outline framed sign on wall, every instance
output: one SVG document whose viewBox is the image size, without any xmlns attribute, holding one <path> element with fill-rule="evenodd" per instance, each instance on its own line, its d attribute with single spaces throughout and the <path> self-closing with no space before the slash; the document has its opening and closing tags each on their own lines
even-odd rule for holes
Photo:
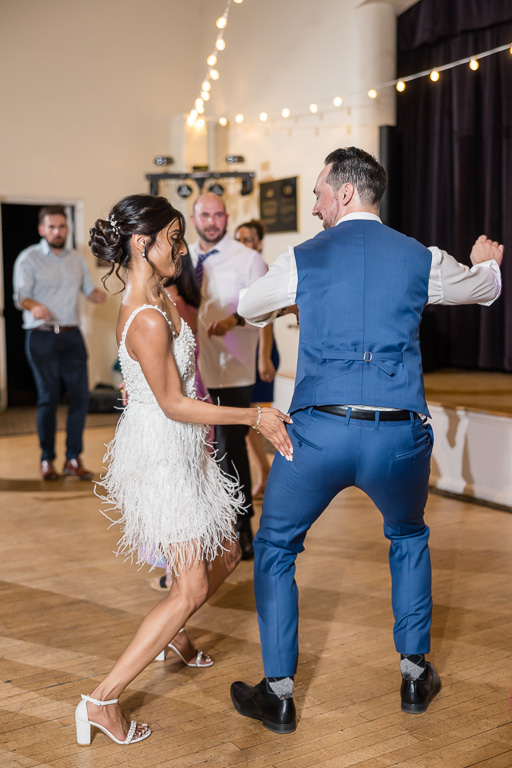
<svg viewBox="0 0 512 768">
<path fill-rule="evenodd" d="M 298 228 L 297 215 L 297 184 L 298 176 L 274 181 L 260 183 L 259 187 L 260 195 L 260 218 L 265 224 L 267 233 L 288 232 L 296 232 Z"/>
</svg>

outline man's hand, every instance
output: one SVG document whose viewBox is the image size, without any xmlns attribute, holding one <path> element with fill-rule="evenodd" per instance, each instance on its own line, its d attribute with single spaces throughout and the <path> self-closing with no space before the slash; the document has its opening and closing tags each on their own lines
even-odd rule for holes
<svg viewBox="0 0 512 768">
<path fill-rule="evenodd" d="M 296 304 L 286 307 L 282 308 L 279 312 L 277 316 L 279 317 L 282 316 L 289 314 L 294 314 L 296 317 L 298 322 L 299 318 L 299 310 L 297 304 Z"/>
<path fill-rule="evenodd" d="M 53 317 L 51 311 L 45 306 L 36 302 L 30 309 L 31 314 L 35 319 L 40 320 L 50 321 Z"/>
<path fill-rule="evenodd" d="M 276 369 L 270 357 L 260 358 L 259 356 L 258 361 L 258 372 L 260 377 L 262 381 L 269 382 L 273 381 L 276 373 Z"/>
<path fill-rule="evenodd" d="M 105 292 L 97 288 L 95 288 L 87 297 L 90 301 L 96 304 L 101 304 L 105 303 L 107 296 Z"/>
<path fill-rule="evenodd" d="M 237 318 L 232 314 L 218 321 L 215 321 L 210 324 L 207 329 L 207 333 L 208 337 L 215 336 L 223 336 L 238 325 Z"/>
<path fill-rule="evenodd" d="M 501 265 L 504 253 L 504 245 L 492 240 L 488 239 L 485 235 L 481 235 L 475 242 L 471 251 L 470 258 L 473 265 L 475 265 L 492 259 L 496 261 L 498 265 Z"/>
</svg>

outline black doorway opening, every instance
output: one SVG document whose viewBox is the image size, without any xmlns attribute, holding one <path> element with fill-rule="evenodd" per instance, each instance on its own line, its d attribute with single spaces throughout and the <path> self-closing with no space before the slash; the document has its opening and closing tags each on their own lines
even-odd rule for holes
<svg viewBox="0 0 512 768">
<path fill-rule="evenodd" d="M 22 312 L 15 307 L 13 300 L 12 281 L 14 264 L 19 253 L 28 246 L 38 243 L 40 239 L 38 231 L 38 213 L 43 204 L 1 203 L 1 209 L 4 298 L 5 304 L 4 310 L 6 347 L 7 389 L 7 407 L 35 405 L 36 401 L 36 391 L 31 371 L 25 356 L 24 346 L 25 332 L 22 328 Z M 74 241 L 74 208 L 66 206 L 72 237 Z"/>
</svg>

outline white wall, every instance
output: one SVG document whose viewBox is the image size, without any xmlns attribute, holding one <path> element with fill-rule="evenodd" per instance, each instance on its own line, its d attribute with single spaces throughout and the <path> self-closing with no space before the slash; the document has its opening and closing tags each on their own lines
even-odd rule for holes
<svg viewBox="0 0 512 768">
<path fill-rule="evenodd" d="M 83 210 L 82 224 L 77 233 L 79 243 L 87 243 L 89 227 L 124 195 L 149 190 L 144 175 L 157 169 L 153 162 L 157 154 L 171 154 L 169 116 L 187 111 L 191 94 L 203 77 L 202 63 L 212 42 L 203 40 L 204 0 L 145 0 L 87 0 L 81 3 L 68 0 L 12 0 L 2 3 L 0 27 L 0 91 L 2 95 L 2 119 L 0 129 L 0 199 L 81 202 Z M 91 383 L 109 380 L 116 355 L 114 329 L 119 298 L 113 298 L 102 308 L 87 303 L 85 327 L 90 355 Z M 94 277 L 98 281 L 101 274 L 89 257 Z M 223 6 L 221 0 L 212 5 Z"/>
<path fill-rule="evenodd" d="M 86 244 L 88 228 L 121 196 L 148 189 L 145 173 L 157 170 L 152 161 L 157 154 L 174 154 L 178 171 L 207 157 L 206 132 L 202 137 L 183 130 L 181 115 L 190 110 L 206 71 L 206 57 L 212 50 L 216 32 L 214 21 L 225 9 L 225 0 L 92 0 L 83 3 L 55 0 L 13 0 L 3 3 L 0 30 L 0 86 L 3 110 L 0 139 L 0 199 L 78 201 L 84 213 L 77 240 Z M 392 89 L 372 103 L 365 95 L 369 87 L 394 77 L 395 16 L 394 3 L 353 0 L 325 0 L 313 6 L 309 0 L 247 0 L 241 5 L 233 4 L 226 35 L 227 49 L 219 58 L 220 77 L 206 115 L 245 113 L 249 118 L 240 128 L 231 124 L 217 148 L 216 165 L 227 150 L 247 156 L 245 168 L 256 171 L 259 181 L 297 175 L 300 179 L 300 232 L 292 235 L 268 235 L 266 247 L 267 260 L 275 258 L 282 249 L 318 232 L 318 224 L 310 215 L 313 185 L 326 153 L 337 146 L 356 144 L 377 152 L 377 126 L 394 120 L 394 99 Z M 87 306 L 86 328 L 91 358 L 91 383 L 111 380 L 111 367 L 116 355 L 113 329 L 119 299 L 112 298 L 104 307 Z M 338 93 L 346 100 L 340 112 L 284 124 L 280 119 L 263 128 L 253 119 L 262 110 L 279 112 L 284 105 L 295 109 L 313 102 L 329 103 Z M 243 199 L 231 186 L 226 197 L 233 224 L 258 213 L 255 195 Z M 294 369 L 297 332 L 285 330 L 282 345 L 283 368 Z M 395 6 L 404 6 L 404 0 L 395 0 Z"/>
<path fill-rule="evenodd" d="M 471 409 L 457 408 L 448 408 L 436 405 L 429 406 L 432 414 L 432 424 L 434 431 L 434 447 L 431 472 L 431 484 L 440 490 L 505 506 L 512 508 L 512 479 L 510 471 L 512 464 L 512 418 L 505 416 L 501 416 Z"/>
</svg>

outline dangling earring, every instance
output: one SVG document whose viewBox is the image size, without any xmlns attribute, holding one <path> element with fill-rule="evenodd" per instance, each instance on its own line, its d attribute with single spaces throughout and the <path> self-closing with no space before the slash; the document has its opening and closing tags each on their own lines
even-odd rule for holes
<svg viewBox="0 0 512 768">
<path fill-rule="evenodd" d="M 147 261 L 148 260 L 147 253 L 147 244 L 145 244 L 144 247 L 144 249 L 142 253 L 142 257 Z"/>
</svg>

